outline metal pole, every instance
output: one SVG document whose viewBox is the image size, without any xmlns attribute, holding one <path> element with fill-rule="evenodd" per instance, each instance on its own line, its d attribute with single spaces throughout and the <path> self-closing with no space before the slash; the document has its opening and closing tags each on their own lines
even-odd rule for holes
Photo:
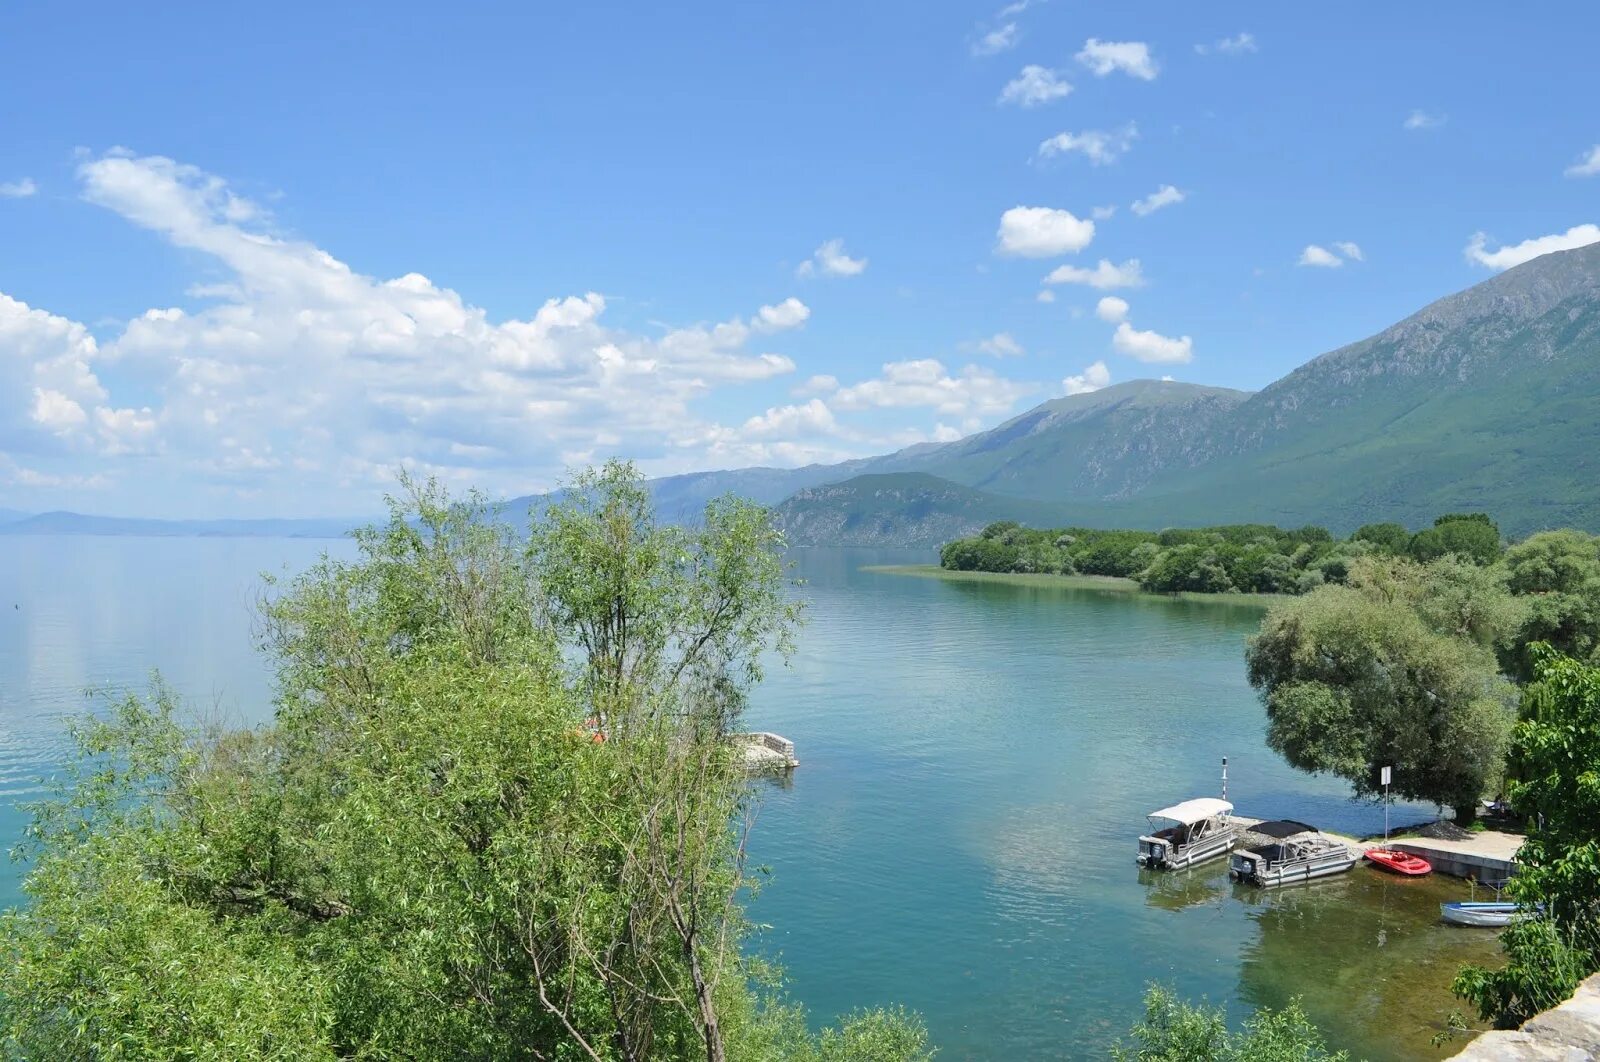
<svg viewBox="0 0 1600 1062">
<path fill-rule="evenodd" d="M 1228 760 L 1225 755 L 1222 759 L 1222 780 L 1221 797 L 1225 802 L 1227 799 L 1227 772 Z"/>
<path fill-rule="evenodd" d="M 1389 787 L 1385 784 L 1385 799 L 1384 803 L 1385 811 L 1385 828 L 1384 837 L 1386 846 L 1389 838 Z"/>
</svg>

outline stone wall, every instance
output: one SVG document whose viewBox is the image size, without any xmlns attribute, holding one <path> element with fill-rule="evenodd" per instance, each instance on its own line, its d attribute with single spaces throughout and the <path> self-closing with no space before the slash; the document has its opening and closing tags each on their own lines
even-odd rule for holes
<svg viewBox="0 0 1600 1062">
<path fill-rule="evenodd" d="M 1468 1062 L 1594 1062 L 1600 1058 L 1600 973 L 1581 983 L 1571 1000 L 1537 1016 L 1517 1031 L 1483 1033 L 1453 1059 Z"/>
</svg>

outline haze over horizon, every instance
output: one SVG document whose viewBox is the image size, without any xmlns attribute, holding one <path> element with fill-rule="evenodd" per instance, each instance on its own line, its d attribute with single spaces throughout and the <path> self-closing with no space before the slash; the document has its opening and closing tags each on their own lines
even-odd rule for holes
<svg viewBox="0 0 1600 1062">
<path fill-rule="evenodd" d="M 395 8 L 391 19 L 295 4 L 201 23 L 180 13 L 93 6 L 71 36 L 57 33 L 43 4 L 13 10 L 0 40 L 0 83 L 16 101 L 0 161 L 0 508 L 188 518 L 349 516 L 373 511 L 402 464 L 505 497 L 550 489 L 566 467 L 620 454 L 655 476 L 707 469 L 838 461 L 971 434 L 1045 400 L 1146 376 L 1256 390 L 1318 354 L 1372 334 L 1433 300 L 1545 252 L 1600 241 L 1600 125 L 1576 101 L 1600 97 L 1591 51 L 1600 16 L 1590 5 L 1552 5 L 1536 26 L 1487 4 L 1382 11 L 1382 24 L 1303 11 L 1169 12 L 1161 19 L 1027 0 L 1007 5 L 820 5 L 760 12 L 726 4 L 681 12 L 597 4 L 537 17 Z"/>
</svg>

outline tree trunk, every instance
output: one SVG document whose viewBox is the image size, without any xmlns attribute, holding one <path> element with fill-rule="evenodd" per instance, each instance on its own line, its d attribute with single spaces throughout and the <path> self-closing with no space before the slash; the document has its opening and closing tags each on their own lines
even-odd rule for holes
<svg viewBox="0 0 1600 1062">
<path fill-rule="evenodd" d="M 1475 802 L 1469 805 L 1453 807 L 1453 812 L 1455 824 L 1460 827 L 1465 828 L 1475 821 L 1477 817 L 1479 805 Z"/>
<path fill-rule="evenodd" d="M 685 943 L 703 1029 L 707 1062 L 727 1062 L 711 987 L 704 975 L 696 947 L 691 939 Z"/>
</svg>

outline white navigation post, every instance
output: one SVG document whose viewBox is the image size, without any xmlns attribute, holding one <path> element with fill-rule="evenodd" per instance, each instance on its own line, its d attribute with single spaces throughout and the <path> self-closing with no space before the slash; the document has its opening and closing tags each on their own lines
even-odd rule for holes
<svg viewBox="0 0 1600 1062">
<path fill-rule="evenodd" d="M 1391 776 L 1392 770 L 1391 766 L 1382 766 L 1381 771 L 1381 776 L 1380 780 L 1384 790 L 1385 827 L 1384 838 L 1386 846 L 1389 838 L 1389 787 L 1391 783 Z"/>
<path fill-rule="evenodd" d="M 1225 755 L 1222 759 L 1222 774 L 1221 799 L 1227 801 L 1227 774 L 1228 760 Z"/>
</svg>

